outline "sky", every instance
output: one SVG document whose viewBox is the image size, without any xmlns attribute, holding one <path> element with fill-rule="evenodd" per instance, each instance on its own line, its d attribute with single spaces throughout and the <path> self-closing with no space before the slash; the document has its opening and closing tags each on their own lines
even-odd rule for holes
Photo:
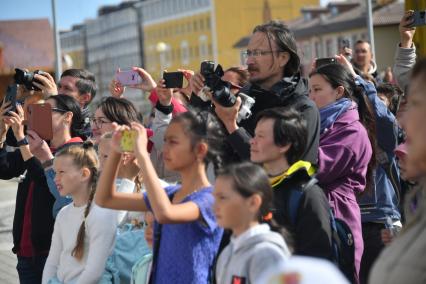
<svg viewBox="0 0 426 284">
<path fill-rule="evenodd" d="M 65 30 L 70 29 L 72 25 L 76 24 L 83 23 L 85 19 L 96 17 L 98 8 L 103 5 L 119 4 L 122 0 L 56 0 L 57 24 L 59 30 Z M 51 4 L 52 0 L 0 0 L 0 20 L 31 19 L 48 17 L 52 23 L 51 17 L 52 13 Z M 329 0 L 320 0 L 321 5 L 325 5 Z"/>
</svg>

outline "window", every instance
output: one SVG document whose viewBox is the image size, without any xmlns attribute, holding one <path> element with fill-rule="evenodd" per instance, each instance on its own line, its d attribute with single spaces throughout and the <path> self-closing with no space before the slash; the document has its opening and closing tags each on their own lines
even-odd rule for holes
<svg viewBox="0 0 426 284">
<path fill-rule="evenodd" d="M 193 23 L 194 27 L 194 31 L 197 31 L 198 29 L 198 23 L 196 19 Z"/>
<path fill-rule="evenodd" d="M 186 41 L 182 41 L 181 44 L 181 63 L 184 65 L 188 65 L 189 63 L 189 49 L 188 42 Z"/>
<path fill-rule="evenodd" d="M 206 60 L 208 57 L 208 52 L 209 54 L 207 40 L 207 36 L 203 35 L 199 37 L 199 51 L 200 61 Z"/>
</svg>

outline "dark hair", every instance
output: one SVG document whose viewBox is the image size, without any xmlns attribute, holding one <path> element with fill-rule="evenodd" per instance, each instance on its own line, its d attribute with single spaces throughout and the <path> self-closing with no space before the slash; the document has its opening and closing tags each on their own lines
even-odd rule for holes
<svg viewBox="0 0 426 284">
<path fill-rule="evenodd" d="M 287 230 L 279 225 L 274 219 L 269 216 L 271 214 L 274 207 L 273 202 L 273 191 L 268 176 L 263 168 L 250 162 L 242 162 L 228 165 L 217 172 L 217 177 L 221 176 L 222 177 L 230 178 L 233 184 L 233 189 L 244 198 L 248 198 L 256 194 L 257 194 L 261 197 L 262 201 L 257 218 L 260 223 L 267 223 L 273 231 L 280 233 L 285 240 L 289 249 L 292 249 L 293 241 Z"/>
<path fill-rule="evenodd" d="M 411 79 L 413 79 L 420 76 L 423 76 L 424 81 L 426 81 L 426 58 L 422 58 L 414 65 L 411 71 Z"/>
<path fill-rule="evenodd" d="M 307 139 L 307 123 L 306 121 L 299 112 L 292 108 L 275 108 L 267 109 L 259 113 L 256 117 L 256 124 L 263 119 L 274 119 L 273 129 L 274 143 L 278 146 L 282 146 L 291 145 L 289 149 L 284 155 L 290 165 L 293 164 L 301 159 L 306 149 Z"/>
<path fill-rule="evenodd" d="M 91 174 L 90 185 L 91 189 L 88 202 L 85 209 L 84 214 L 84 218 L 82 223 L 79 229 L 77 236 L 76 244 L 72 252 L 72 256 L 79 260 L 83 259 L 84 251 L 85 227 L 86 219 L 90 211 L 91 205 L 94 197 L 98 175 L 98 171 L 99 163 L 96 152 L 93 146 L 93 142 L 87 141 L 80 145 L 74 145 L 64 148 L 56 153 L 55 157 L 66 156 L 72 157 L 74 163 L 77 167 L 82 168 L 86 167 L 90 170 Z"/>
<path fill-rule="evenodd" d="M 362 44 L 367 43 L 369 45 L 370 49 L 371 52 L 371 46 L 370 42 L 363 40 L 357 40 L 354 45 L 355 46 L 359 44 Z"/>
<path fill-rule="evenodd" d="M 247 84 L 249 79 L 249 73 L 247 69 L 240 67 L 235 66 L 229 68 L 224 71 L 225 73 L 228 72 L 232 72 L 238 75 L 238 85 L 242 87 L 243 86 Z"/>
<path fill-rule="evenodd" d="M 47 98 L 47 99 L 51 99 L 55 101 L 57 108 L 67 111 L 72 112 L 73 114 L 72 120 L 70 128 L 71 136 L 74 137 L 81 137 L 84 141 L 87 137 L 84 134 L 84 121 L 80 106 L 78 101 L 74 98 L 67 95 L 59 95 L 54 95 Z"/>
<path fill-rule="evenodd" d="M 324 65 L 314 70 L 309 76 L 310 78 L 314 75 L 320 75 L 335 89 L 341 86 L 344 88 L 344 97 L 348 98 L 357 103 L 360 121 L 367 131 L 372 148 L 372 156 L 367 168 L 367 188 L 373 184 L 373 172 L 376 166 L 376 124 L 375 115 L 371 104 L 362 87 L 356 85 L 355 81 L 351 73 L 343 65 L 337 64 L 327 64 L 329 65 Z"/>
<path fill-rule="evenodd" d="M 135 107 L 133 103 L 128 100 L 124 98 L 118 98 L 110 96 L 103 99 L 99 104 L 97 108 L 100 108 L 104 114 L 106 118 L 110 120 L 111 122 L 115 122 L 120 125 L 125 125 L 130 126 L 131 122 L 139 122 L 139 114 Z"/>
<path fill-rule="evenodd" d="M 61 78 L 67 76 L 76 78 L 80 79 L 76 82 L 76 86 L 78 90 L 80 95 L 86 93 L 90 93 L 91 95 L 91 100 L 88 102 L 90 103 L 96 95 L 97 87 L 94 74 L 87 70 L 83 69 L 67 69 L 61 74 Z"/>
<path fill-rule="evenodd" d="M 272 51 L 272 46 L 271 41 L 275 42 L 279 51 L 288 52 L 290 56 L 290 58 L 286 65 L 284 66 L 283 73 L 285 77 L 289 77 L 294 75 L 299 72 L 300 66 L 300 60 L 299 56 L 297 52 L 297 46 L 296 41 L 293 34 L 283 22 L 275 20 L 264 24 L 256 26 L 253 31 L 253 33 L 260 32 L 266 34 L 268 39 L 269 45 Z"/>
<path fill-rule="evenodd" d="M 404 95 L 402 91 L 398 86 L 388 83 L 384 83 L 379 85 L 376 89 L 378 94 L 380 93 L 385 95 L 389 100 L 390 103 L 389 108 L 391 112 L 395 115 L 399 107 L 399 104 L 401 100 L 400 96 Z"/>
<path fill-rule="evenodd" d="M 191 109 L 186 112 L 179 114 L 173 118 L 170 124 L 175 123 L 181 123 L 184 129 L 186 135 L 190 136 L 191 144 L 194 148 L 199 142 L 205 142 L 208 146 L 208 152 L 204 160 L 205 164 L 212 162 L 216 171 L 223 164 L 224 142 L 225 134 L 223 128 L 214 114 L 206 110 L 201 111 L 195 109 Z"/>
</svg>

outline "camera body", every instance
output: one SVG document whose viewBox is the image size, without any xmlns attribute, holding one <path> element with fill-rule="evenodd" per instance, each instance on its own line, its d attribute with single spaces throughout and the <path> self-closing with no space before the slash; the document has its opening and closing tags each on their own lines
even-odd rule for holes
<svg viewBox="0 0 426 284">
<path fill-rule="evenodd" d="M 33 90 L 38 91 L 42 90 L 32 84 L 34 83 L 32 82 L 37 81 L 34 77 L 35 74 L 43 74 L 44 72 L 40 70 L 36 70 L 33 72 L 28 72 L 24 70 L 17 68 L 15 68 L 15 72 L 14 79 L 16 84 L 24 85 L 27 90 Z"/>
<path fill-rule="evenodd" d="M 426 25 L 426 11 L 414 11 L 413 15 L 409 18 L 413 21 L 406 27 L 413 27 L 422 26 Z"/>
<path fill-rule="evenodd" d="M 226 82 L 221 79 L 224 73 L 222 67 L 219 65 L 217 65 L 216 69 L 214 68 L 215 64 L 211 61 L 203 61 L 201 64 L 200 71 L 201 75 L 205 78 L 205 86 L 209 88 L 215 101 L 216 101 L 221 105 L 225 107 L 230 107 L 236 104 L 236 97 L 231 92 L 230 83 Z"/>
</svg>

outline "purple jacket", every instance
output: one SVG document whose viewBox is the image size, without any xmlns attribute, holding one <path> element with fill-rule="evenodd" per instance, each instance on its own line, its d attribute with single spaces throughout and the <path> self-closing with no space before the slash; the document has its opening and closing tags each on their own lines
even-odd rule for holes
<svg viewBox="0 0 426 284">
<path fill-rule="evenodd" d="M 368 164 L 372 155 L 372 148 L 366 130 L 359 120 L 359 115 L 355 104 L 346 111 L 340 115 L 329 129 L 326 129 L 320 137 L 319 154 L 319 168 L 316 176 L 320 185 L 324 190 L 332 207 L 336 217 L 345 221 L 351 229 L 354 236 L 355 244 L 355 262 L 357 274 L 359 273 L 360 263 L 363 251 L 363 245 L 360 210 L 355 195 L 364 190 L 366 183 L 366 176 Z"/>
</svg>

